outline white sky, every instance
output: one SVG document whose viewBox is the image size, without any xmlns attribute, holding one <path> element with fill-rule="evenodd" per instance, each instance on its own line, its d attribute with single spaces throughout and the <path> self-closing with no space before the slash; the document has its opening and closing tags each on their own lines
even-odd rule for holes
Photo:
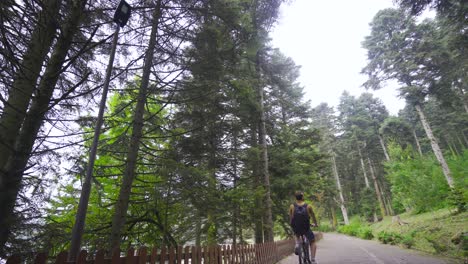
<svg viewBox="0 0 468 264">
<path fill-rule="evenodd" d="M 336 107 L 343 91 L 347 90 L 353 95 L 359 95 L 366 90 L 361 86 L 367 78 L 359 73 L 366 64 L 366 50 L 360 47 L 364 37 L 370 34 L 369 24 L 374 16 L 379 10 L 393 6 L 392 0 L 336 0 L 332 1 L 314 0 L 295 0 L 290 4 L 283 4 L 281 8 L 281 15 L 278 24 L 271 34 L 273 46 L 279 48 L 286 55 L 292 58 L 297 64 L 302 66 L 299 81 L 304 87 L 306 99 L 310 99 L 313 107 L 323 102 Z M 399 109 L 404 107 L 404 100 L 397 98 L 396 84 L 391 87 L 387 87 L 373 93 L 382 100 L 391 114 L 396 115 Z"/>
</svg>

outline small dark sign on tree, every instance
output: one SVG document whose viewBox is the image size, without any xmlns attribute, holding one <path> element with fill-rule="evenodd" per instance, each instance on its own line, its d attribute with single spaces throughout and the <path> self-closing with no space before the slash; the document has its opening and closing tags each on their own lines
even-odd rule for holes
<svg viewBox="0 0 468 264">
<path fill-rule="evenodd" d="M 125 26 L 131 14 L 131 7 L 125 0 L 121 0 L 117 9 L 114 15 L 113 21 L 115 22 L 121 27 Z"/>
</svg>

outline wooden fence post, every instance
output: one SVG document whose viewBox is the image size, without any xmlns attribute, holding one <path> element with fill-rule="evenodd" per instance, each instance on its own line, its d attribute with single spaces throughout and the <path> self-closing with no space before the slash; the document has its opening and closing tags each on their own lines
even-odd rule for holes
<svg viewBox="0 0 468 264">
<path fill-rule="evenodd" d="M 81 250 L 76 260 L 76 264 L 85 264 L 86 262 L 87 255 L 87 251 L 85 250 Z"/>
<path fill-rule="evenodd" d="M 165 263 L 166 259 L 166 248 L 164 245 L 161 249 L 160 258 L 160 262 L 161 264 Z"/>
<path fill-rule="evenodd" d="M 189 246 L 186 246 L 184 250 L 184 264 L 188 264 L 189 262 L 189 250 L 190 250 Z"/>
<path fill-rule="evenodd" d="M 112 253 L 111 260 L 111 264 L 120 264 L 120 250 L 117 246 L 113 251 Z"/>
<path fill-rule="evenodd" d="M 100 249 L 102 250 L 98 250 L 95 256 L 94 264 L 104 264 L 105 262 L 105 254 L 104 250 Z"/>
<path fill-rule="evenodd" d="M 147 258 L 147 248 L 143 246 L 142 248 L 141 246 L 138 252 L 138 264 L 146 264 Z"/>
<path fill-rule="evenodd" d="M 35 258 L 34 260 L 34 264 L 46 264 L 47 260 L 48 257 L 46 253 L 38 253 Z"/>
<path fill-rule="evenodd" d="M 68 257 L 68 253 L 69 252 L 63 251 L 59 253 L 56 258 L 55 263 L 56 264 L 62 264 L 66 263 L 66 261 Z"/>
<path fill-rule="evenodd" d="M 18 255 L 13 255 L 11 256 L 10 256 L 7 260 L 6 264 L 21 264 L 21 257 Z"/>
</svg>

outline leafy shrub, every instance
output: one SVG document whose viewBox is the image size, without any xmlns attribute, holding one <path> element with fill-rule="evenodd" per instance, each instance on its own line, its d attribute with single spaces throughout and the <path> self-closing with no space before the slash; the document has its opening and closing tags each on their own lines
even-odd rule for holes
<svg viewBox="0 0 468 264">
<path fill-rule="evenodd" d="M 402 237 L 400 234 L 392 232 L 384 231 L 380 231 L 378 234 L 378 240 L 382 242 L 384 244 L 389 244 L 394 245 L 400 243 L 402 239 Z"/>
<path fill-rule="evenodd" d="M 361 238 L 370 240 L 373 239 L 374 235 L 373 236 L 372 229 L 370 227 L 366 226 L 361 226 L 358 230 L 358 236 Z"/>
<path fill-rule="evenodd" d="M 334 231 L 333 227 L 328 225 L 320 225 L 316 230 L 322 232 L 330 232 Z M 315 229 L 313 230 L 315 231 Z"/>
<path fill-rule="evenodd" d="M 417 213 L 443 208 L 447 206 L 447 199 L 450 189 L 442 172 L 442 170 L 436 159 L 433 155 L 429 155 L 421 156 L 410 147 L 403 149 L 398 144 L 390 144 L 389 147 L 390 156 L 392 157 L 391 161 L 385 163 L 385 170 L 387 173 L 387 178 L 391 184 L 391 191 L 394 202 L 401 204 L 404 208 L 411 208 Z"/>
<path fill-rule="evenodd" d="M 350 225 L 352 224 L 338 227 L 338 232 L 352 236 L 356 236 L 358 233 L 359 227 L 361 226 L 357 225 Z"/>
<path fill-rule="evenodd" d="M 457 208 L 458 213 L 461 213 L 467 211 L 468 208 L 466 199 L 465 198 L 463 192 L 460 188 L 453 188 L 449 194 L 448 198 L 449 204 Z"/>
<path fill-rule="evenodd" d="M 411 248 L 414 244 L 415 243 L 414 238 L 411 234 L 407 234 L 403 236 L 401 242 L 406 248 Z"/>
</svg>

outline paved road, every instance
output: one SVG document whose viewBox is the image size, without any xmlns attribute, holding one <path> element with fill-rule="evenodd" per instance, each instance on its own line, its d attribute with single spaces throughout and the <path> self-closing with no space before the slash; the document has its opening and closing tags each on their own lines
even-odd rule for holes
<svg viewBox="0 0 468 264">
<path fill-rule="evenodd" d="M 415 251 L 403 249 L 396 246 L 386 245 L 381 244 L 375 241 L 364 240 L 339 234 L 335 234 L 327 233 L 322 240 L 318 242 L 318 247 L 316 261 L 320 264 L 331 264 L 340 263 L 347 264 L 351 263 L 356 264 L 427 264 L 439 264 L 458 263 L 452 260 L 449 260 L 426 255 Z M 280 264 L 298 264 L 297 256 L 292 255 L 280 261 Z"/>
</svg>

